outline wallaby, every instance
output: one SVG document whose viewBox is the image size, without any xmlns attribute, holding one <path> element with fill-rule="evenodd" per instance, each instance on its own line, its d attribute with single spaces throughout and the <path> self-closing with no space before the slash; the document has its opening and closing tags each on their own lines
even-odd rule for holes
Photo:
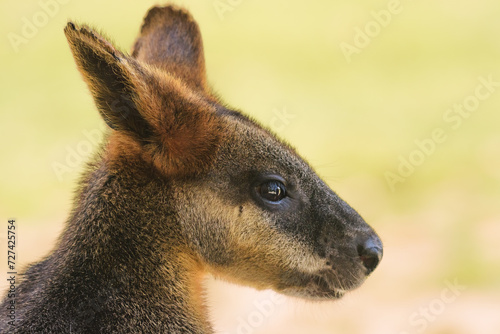
<svg viewBox="0 0 500 334">
<path fill-rule="evenodd" d="M 210 273 L 217 278 L 259 289 L 271 289 L 283 294 L 313 300 L 332 300 L 359 286 L 378 264 L 382 256 L 382 244 L 378 236 L 352 208 L 338 197 L 293 149 L 251 118 L 225 106 L 207 85 L 201 35 L 197 24 L 188 12 L 174 6 L 152 7 L 145 19 L 130 56 L 120 51 L 93 29 L 69 22 L 64 30 L 78 68 L 87 84 L 102 117 L 110 129 L 103 146 L 82 177 L 71 214 L 53 252 L 26 270 L 16 293 L 16 320 L 13 327 L 4 319 L 0 325 L 1 333 L 214 333 L 208 318 L 202 288 L 204 274 Z M 9 301 L 6 297 L 1 308 L 5 310 Z"/>
</svg>

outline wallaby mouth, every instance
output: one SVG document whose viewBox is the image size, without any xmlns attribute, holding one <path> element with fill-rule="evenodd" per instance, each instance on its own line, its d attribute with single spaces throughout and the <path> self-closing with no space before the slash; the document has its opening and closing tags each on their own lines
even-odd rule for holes
<svg viewBox="0 0 500 334">
<path fill-rule="evenodd" d="M 300 283 L 295 286 L 291 287 L 278 288 L 277 291 L 285 295 L 311 300 L 326 300 L 339 299 L 343 297 L 346 292 L 347 291 L 335 286 L 335 274 L 331 271 L 322 271 L 315 275 L 302 275 Z"/>
<path fill-rule="evenodd" d="M 296 272 L 283 278 L 287 282 L 277 289 L 281 293 L 291 296 L 314 300 L 324 300 L 339 299 L 347 292 L 360 286 L 379 264 L 383 256 L 383 246 L 379 237 L 354 210 L 350 209 L 353 220 L 343 221 L 342 233 L 335 229 L 336 224 L 326 224 L 323 228 L 316 244 L 315 253 L 319 263 L 311 273 Z M 337 221 L 337 225 L 341 222 Z"/>
<path fill-rule="evenodd" d="M 366 269 L 366 263 L 368 262 L 370 266 L 378 262 L 381 256 L 369 256 L 370 260 L 366 260 L 361 256 L 357 259 L 358 265 L 354 264 L 350 270 L 345 268 L 339 270 L 330 265 L 314 274 L 296 274 L 295 278 L 297 282 L 294 286 L 290 286 L 278 288 L 277 291 L 290 296 L 314 300 L 329 300 L 342 298 L 346 292 L 353 290 L 362 284 L 374 268 Z"/>
</svg>

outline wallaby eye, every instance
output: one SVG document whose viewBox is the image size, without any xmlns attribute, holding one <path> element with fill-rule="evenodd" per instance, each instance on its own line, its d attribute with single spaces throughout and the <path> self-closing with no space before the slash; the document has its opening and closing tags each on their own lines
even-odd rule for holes
<svg viewBox="0 0 500 334">
<path fill-rule="evenodd" d="M 286 188 L 284 184 L 279 181 L 274 180 L 265 182 L 259 186 L 258 191 L 261 197 L 269 201 L 274 202 L 278 202 L 285 198 L 286 194 Z"/>
</svg>

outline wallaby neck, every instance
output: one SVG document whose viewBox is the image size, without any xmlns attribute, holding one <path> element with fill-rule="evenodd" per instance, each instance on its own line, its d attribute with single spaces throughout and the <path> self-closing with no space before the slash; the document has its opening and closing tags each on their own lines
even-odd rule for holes
<svg viewBox="0 0 500 334">
<path fill-rule="evenodd" d="M 71 277 L 68 300 L 81 298 L 87 300 L 83 308 L 90 307 L 95 321 L 85 323 L 89 330 L 108 331 L 99 327 L 101 323 L 112 324 L 111 318 L 116 318 L 116 326 L 124 332 L 138 332 L 133 324 L 146 324 L 152 328 L 142 328 L 142 332 L 161 333 L 212 333 L 201 297 L 201 289 L 203 269 L 185 243 L 167 192 L 158 193 L 158 189 L 168 189 L 169 185 L 165 180 L 142 182 L 136 171 L 125 169 L 112 171 L 103 160 L 85 178 L 72 215 L 69 220 L 58 247 L 52 256 L 64 269 L 60 281 L 69 286 L 67 277 Z"/>
</svg>

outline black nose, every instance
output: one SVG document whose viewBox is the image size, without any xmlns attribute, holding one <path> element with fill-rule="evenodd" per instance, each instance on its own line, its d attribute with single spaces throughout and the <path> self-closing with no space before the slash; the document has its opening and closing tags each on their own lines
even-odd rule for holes
<svg viewBox="0 0 500 334">
<path fill-rule="evenodd" d="M 383 253 L 381 241 L 376 235 L 372 235 L 364 240 L 358 244 L 357 249 L 358 254 L 364 266 L 367 270 L 366 275 L 369 275 L 377 266 L 382 258 Z"/>
</svg>

